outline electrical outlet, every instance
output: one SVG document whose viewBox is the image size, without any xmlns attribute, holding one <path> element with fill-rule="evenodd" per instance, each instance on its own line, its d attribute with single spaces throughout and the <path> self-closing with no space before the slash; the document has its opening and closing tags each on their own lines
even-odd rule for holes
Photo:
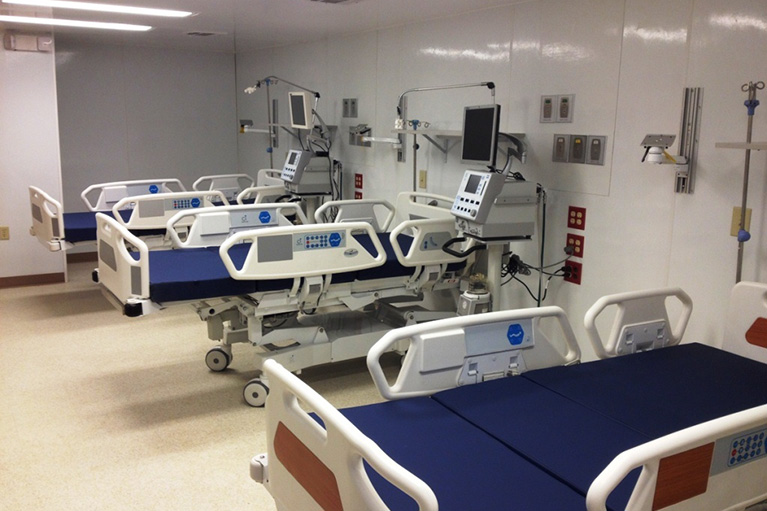
<svg viewBox="0 0 767 511">
<path fill-rule="evenodd" d="M 566 247 L 571 247 L 572 251 L 572 256 L 575 257 L 582 258 L 584 251 L 584 236 L 568 233 Z"/>
<path fill-rule="evenodd" d="M 565 264 L 565 275 L 564 280 L 577 285 L 581 285 L 582 271 L 582 263 L 577 262 L 573 261 L 567 261 Z"/>
<path fill-rule="evenodd" d="M 355 188 L 360 189 L 364 188 L 363 187 L 363 175 L 359 173 L 355 173 L 354 178 L 354 184 Z"/>
<path fill-rule="evenodd" d="M 419 173 L 419 177 L 418 184 L 419 188 L 424 189 L 428 188 L 427 187 L 427 171 L 425 170 L 420 170 Z"/>
<path fill-rule="evenodd" d="M 570 206 L 568 209 L 568 221 L 567 226 L 574 229 L 585 230 L 586 210 L 585 208 L 581 207 Z"/>
<path fill-rule="evenodd" d="M 362 199 L 363 197 L 363 195 L 361 191 L 355 191 L 354 194 L 354 198 L 355 200 Z"/>
<path fill-rule="evenodd" d="M 740 229 L 741 211 L 741 207 L 733 207 L 733 210 L 731 224 L 731 228 L 730 235 L 734 237 L 738 237 L 738 232 Z M 751 208 L 747 208 L 746 210 L 744 230 L 749 231 L 750 229 L 751 216 L 752 212 Z"/>
<path fill-rule="evenodd" d="M 0 240 L 9 240 L 10 236 L 9 227 L 7 226 L 1 226 L 0 229 Z"/>
</svg>

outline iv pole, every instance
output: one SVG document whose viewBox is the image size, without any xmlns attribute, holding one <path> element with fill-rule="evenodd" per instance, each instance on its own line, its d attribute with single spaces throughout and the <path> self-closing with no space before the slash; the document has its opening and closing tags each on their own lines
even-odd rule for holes
<svg viewBox="0 0 767 511">
<path fill-rule="evenodd" d="M 397 105 L 397 118 L 395 122 L 395 129 L 398 130 L 406 129 L 407 122 L 405 113 L 406 109 L 404 100 L 406 95 L 413 92 L 418 92 L 461 88 L 478 87 L 487 87 L 491 92 L 493 103 L 495 103 L 495 86 L 494 82 L 479 82 L 481 83 L 461 84 L 438 86 L 424 87 L 409 89 L 403 92 L 399 97 Z M 414 130 L 413 137 L 413 192 L 417 191 L 417 159 L 416 155 L 418 148 L 416 132 L 420 123 L 417 119 L 411 121 Z M 400 132 L 399 136 L 401 146 L 404 151 L 404 136 Z"/>
<path fill-rule="evenodd" d="M 747 147 L 746 149 L 740 218 L 740 228 L 737 235 L 738 243 L 738 252 L 736 276 L 736 283 L 741 281 L 744 246 L 745 242 L 750 239 L 750 234 L 745 228 L 747 205 L 749 173 L 750 167 L 751 149 Z M 763 81 L 755 82 L 750 82 L 742 86 L 742 91 L 748 93 L 748 98 L 744 103 L 748 111 L 748 118 L 746 144 L 750 144 L 752 140 L 752 132 L 753 118 L 756 107 L 760 104 L 756 97 L 756 91 L 764 89 L 765 85 Z"/>
</svg>

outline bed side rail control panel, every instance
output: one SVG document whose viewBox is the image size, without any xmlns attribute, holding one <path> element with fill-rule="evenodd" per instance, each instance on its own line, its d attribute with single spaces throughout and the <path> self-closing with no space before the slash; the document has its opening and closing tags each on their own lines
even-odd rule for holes
<svg viewBox="0 0 767 511">
<path fill-rule="evenodd" d="M 388 332 L 368 351 L 367 364 L 379 392 L 385 399 L 398 399 L 432 394 L 438 391 L 501 377 L 517 375 L 529 370 L 576 363 L 580 360 L 580 351 L 566 315 L 560 307 L 540 307 L 450 318 L 406 327 Z M 394 384 L 390 385 L 385 376 L 379 359 L 391 346 L 401 341 L 409 341 L 409 346 Z M 554 342 L 539 329 L 539 320 L 552 317 L 560 327 L 559 337 Z"/>
<path fill-rule="evenodd" d="M 127 197 L 152 194 L 187 191 L 179 179 L 172 178 L 166 179 L 155 179 L 120 181 L 96 184 L 89 186 L 80 195 L 89 211 L 109 211 L 121 200 Z"/>
<path fill-rule="evenodd" d="M 599 358 L 607 358 L 666 347 L 678 344 L 681 340 L 692 312 L 692 300 L 681 288 L 662 288 L 609 295 L 598 300 L 586 313 L 584 324 L 594 350 Z M 611 331 L 606 340 L 601 337 L 596 322 L 600 314 L 609 306 L 615 306 L 616 310 Z M 682 309 L 675 326 L 670 323 L 667 305 L 667 298 L 675 298 L 681 305 Z"/>
<path fill-rule="evenodd" d="M 370 224 L 363 222 L 353 222 L 337 224 L 313 224 L 289 227 L 277 227 L 240 232 L 227 239 L 221 246 L 219 252 L 232 278 L 239 280 L 257 280 L 322 276 L 331 274 L 355 271 L 380 266 L 386 261 L 386 254 L 375 232 Z M 232 257 L 233 247 L 242 243 L 249 244 L 247 255 L 242 263 L 235 263 Z M 370 253 L 355 235 L 360 234 L 360 239 L 365 238 L 372 244 L 376 254 Z"/>
<path fill-rule="evenodd" d="M 302 223 L 308 223 L 299 203 L 273 203 L 266 204 L 218 206 L 196 209 L 179 211 L 168 221 L 167 228 L 174 247 L 184 248 L 214 246 L 220 246 L 229 236 L 241 231 L 271 227 L 284 226 L 291 226 L 293 218 Z M 186 234 L 183 240 L 179 234 L 181 230 Z M 176 228 L 183 225 L 184 229 Z"/>
<path fill-rule="evenodd" d="M 179 211 L 199 209 L 221 204 L 225 205 L 229 204 L 222 191 L 193 192 L 181 192 L 150 194 L 123 198 L 113 206 L 113 216 L 130 230 L 165 229 L 168 221 Z M 130 214 L 126 220 L 121 214 L 120 210 L 131 209 Z M 176 226 L 182 226 L 178 222 Z"/>
<path fill-rule="evenodd" d="M 368 470 L 374 471 L 413 499 L 415 506 L 421 511 L 437 511 L 439 506 L 435 495 L 428 485 L 396 462 L 315 391 L 274 360 L 266 360 L 263 367 L 271 386 L 267 401 L 266 431 L 268 447 L 267 455 L 256 456 L 251 463 L 251 473 L 257 481 L 262 483 L 275 499 L 278 508 L 295 510 L 312 509 L 364 509 L 374 511 L 384 511 L 389 509 L 374 489 L 368 475 Z M 309 408 L 322 421 L 322 425 L 303 410 L 298 400 Z"/>
<path fill-rule="evenodd" d="M 607 497 L 628 474 L 638 467 L 642 469 L 626 511 L 649 511 L 653 509 L 667 509 L 677 511 L 762 510 L 767 496 L 767 456 L 763 445 L 767 434 L 767 405 L 763 405 L 686 428 L 628 450 L 617 456 L 592 483 L 587 494 L 586 502 L 588 511 L 605 511 Z"/>
<path fill-rule="evenodd" d="M 65 235 L 61 203 L 42 190 L 34 186 L 29 186 L 29 193 L 32 221 L 32 226 L 29 233 L 34 236 L 51 251 L 59 251 L 65 248 L 65 243 L 64 239 Z"/>
</svg>

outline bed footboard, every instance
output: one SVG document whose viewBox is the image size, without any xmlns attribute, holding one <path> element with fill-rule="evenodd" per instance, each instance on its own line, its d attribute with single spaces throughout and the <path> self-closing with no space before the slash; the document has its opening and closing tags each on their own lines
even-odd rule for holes
<svg viewBox="0 0 767 511">
<path fill-rule="evenodd" d="M 149 253 L 147 245 L 112 218 L 99 212 L 96 216 L 97 227 L 98 269 L 99 283 L 122 305 L 125 315 L 136 316 L 150 312 L 149 269 Z M 129 252 L 128 245 L 133 246 L 134 252 Z"/>
<path fill-rule="evenodd" d="M 32 220 L 32 226 L 29 233 L 34 236 L 52 252 L 57 251 L 64 250 L 66 247 L 63 217 L 63 209 L 61 203 L 36 186 L 29 186 L 29 192 Z"/>
<path fill-rule="evenodd" d="M 642 471 L 625 511 L 648 511 L 661 509 L 671 511 L 739 511 L 760 508 L 767 499 L 767 454 L 764 449 L 767 438 L 767 404 L 681 430 L 626 451 L 617 456 L 593 482 L 586 497 L 588 511 L 606 511 L 606 498 L 623 478 L 636 468 L 641 467 Z"/>
<path fill-rule="evenodd" d="M 394 461 L 321 396 L 275 361 L 267 360 L 263 367 L 271 385 L 271 390 L 267 399 L 267 425 L 268 453 L 254 458 L 251 463 L 251 475 L 268 489 L 280 509 L 302 511 L 319 509 L 328 510 L 361 510 L 382 511 L 388 509 L 373 487 L 367 475 L 364 462 L 395 486 L 411 497 L 418 504 L 420 511 L 436 511 L 438 507 L 436 496 L 426 484 Z M 299 404 L 299 400 L 322 420 L 324 427 L 306 413 Z"/>
</svg>

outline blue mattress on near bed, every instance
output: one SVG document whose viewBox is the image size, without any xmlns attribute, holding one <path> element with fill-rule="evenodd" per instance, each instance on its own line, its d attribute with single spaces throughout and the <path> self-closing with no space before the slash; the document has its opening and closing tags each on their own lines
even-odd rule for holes
<svg viewBox="0 0 767 511">
<path fill-rule="evenodd" d="M 158 250 L 149 252 L 150 283 L 150 296 L 153 301 L 161 303 L 240 295 L 285 289 L 291 289 L 294 279 L 258 280 L 236 280 L 231 278 L 219 255 L 219 247 L 208 247 L 172 250 Z M 386 262 L 381 266 L 369 269 L 337 274 L 333 276 L 332 283 L 341 283 L 363 280 L 408 276 L 412 274 L 414 269 L 400 265 L 389 243 L 388 234 L 380 233 L 379 239 L 387 254 Z M 242 267 L 251 244 L 240 244 L 232 247 L 229 253 L 236 267 Z M 354 235 L 371 254 L 375 254 L 374 245 L 366 235 Z M 400 243 L 404 246 L 411 238 L 404 236 Z"/>
<path fill-rule="evenodd" d="M 97 212 L 73 212 L 73 213 L 63 213 L 64 229 L 64 239 L 71 243 L 75 243 L 89 241 L 95 241 L 97 238 L 97 225 L 95 217 Z M 153 229 L 149 230 L 136 231 L 143 235 L 163 235 L 166 229 Z M 120 215 L 126 223 L 130 218 L 132 210 L 121 210 Z M 102 211 L 106 216 L 115 217 L 111 211 Z"/>
<path fill-rule="evenodd" d="M 427 483 L 438 497 L 440 511 L 454 511 L 507 509 L 531 511 L 580 511 L 584 509 L 583 497 L 509 449 L 493 438 L 429 398 L 415 398 L 341 410 L 359 429 L 373 440 L 396 461 Z M 374 472 L 368 469 L 373 484 L 391 510 L 417 510 L 414 502 Z"/>
<path fill-rule="evenodd" d="M 584 497 L 593 479 L 622 451 L 664 435 L 704 421 L 767 403 L 767 365 L 700 344 L 691 344 L 578 365 L 530 371 L 522 375 L 447 390 L 426 398 L 411 399 L 342 410 L 347 417 L 397 461 L 423 479 L 434 489 L 441 507 L 461 498 L 456 492 L 474 496 L 484 492 L 475 490 L 485 477 L 497 477 L 499 471 L 506 476 L 510 487 L 525 494 L 531 489 L 539 500 L 512 508 L 538 510 L 549 504 L 548 489 L 535 479 L 527 480 L 492 464 L 503 455 L 498 453 L 501 447 L 580 495 L 579 502 L 573 509 L 585 509 Z M 615 511 L 624 509 L 639 473 L 637 468 L 608 498 L 608 507 Z M 515 500 L 502 489 L 501 496 L 484 505 L 464 505 L 455 509 L 496 509 Z M 496 443 L 489 453 L 478 449 L 475 454 L 465 454 L 477 438 L 477 431 Z M 466 422 L 464 427 L 451 430 L 445 413 Z M 393 491 L 377 479 L 372 479 L 378 491 L 388 496 Z M 455 449 L 457 454 L 442 457 L 441 450 Z M 491 464 L 483 469 L 481 456 L 487 456 Z M 404 406 L 414 401 L 412 414 Z M 425 405 L 420 401 L 432 401 L 432 405 Z M 557 509 L 572 509 L 563 505 Z"/>
</svg>

